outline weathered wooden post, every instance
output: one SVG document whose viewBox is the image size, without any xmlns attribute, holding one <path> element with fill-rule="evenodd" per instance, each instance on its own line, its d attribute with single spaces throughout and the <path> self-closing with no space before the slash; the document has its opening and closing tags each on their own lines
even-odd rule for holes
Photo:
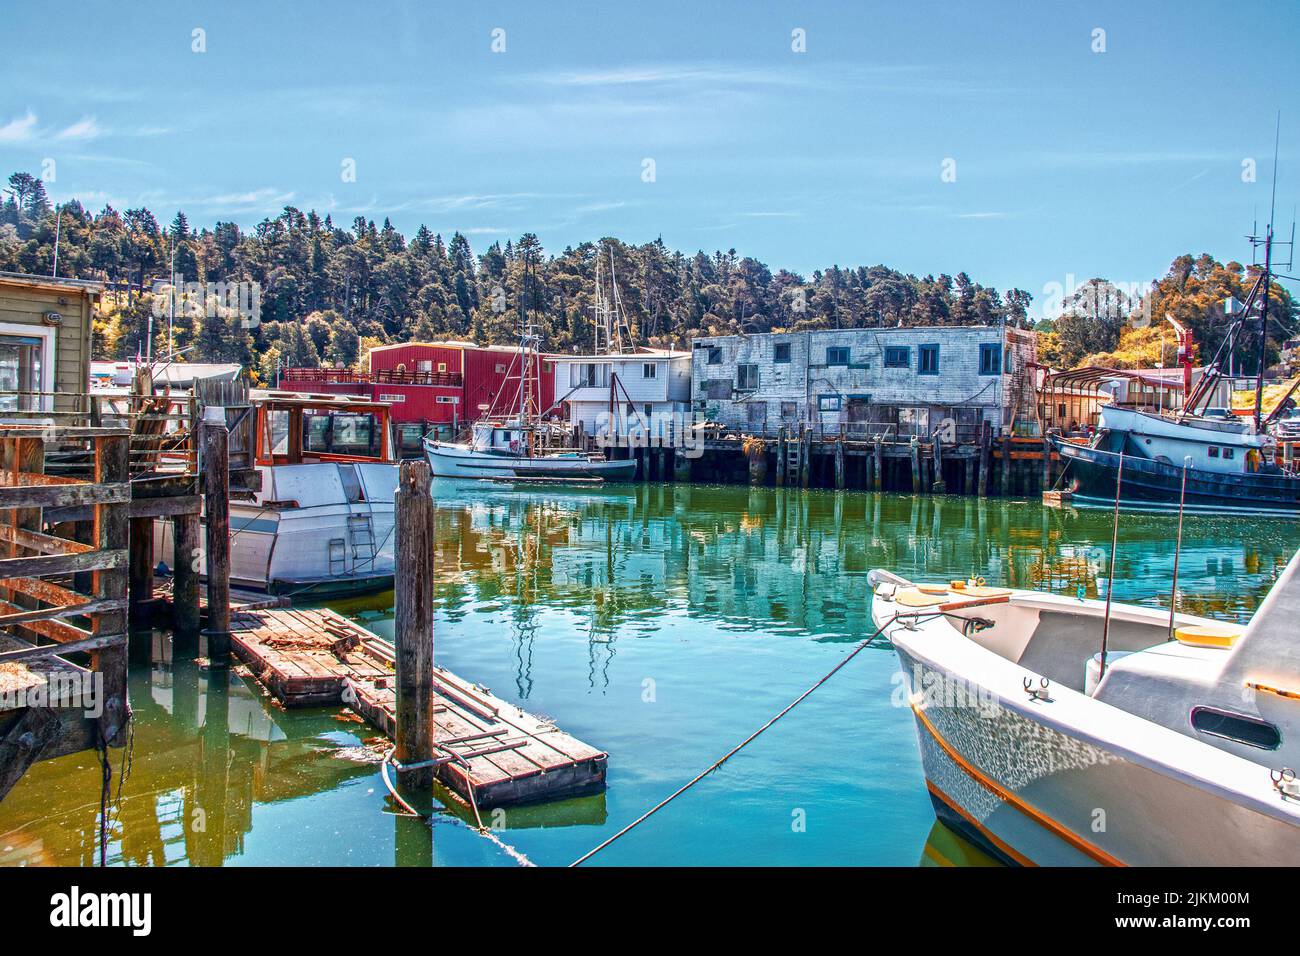
<svg viewBox="0 0 1300 956">
<path fill-rule="evenodd" d="M 933 478 L 932 491 L 937 494 L 945 494 L 947 489 L 943 474 L 942 463 L 942 442 L 939 434 L 934 434 L 932 441 L 933 471 Z"/>
<path fill-rule="evenodd" d="M 782 488 L 785 484 L 787 465 L 787 435 L 786 426 L 782 425 L 778 430 L 777 447 L 777 463 L 775 485 Z"/>
<path fill-rule="evenodd" d="M 883 485 L 883 437 L 877 436 L 874 441 L 873 454 L 873 470 L 872 479 L 873 483 L 872 487 L 874 491 L 878 492 L 882 491 Z"/>
<path fill-rule="evenodd" d="M 800 455 L 800 488 L 809 488 L 810 480 L 810 475 L 812 440 L 812 426 L 805 426 L 802 433 Z"/>
<path fill-rule="evenodd" d="M 1050 490 L 1052 486 L 1052 460 L 1051 460 L 1053 445 L 1049 430 L 1043 437 L 1042 487 L 1041 490 L 1046 491 Z"/>
<path fill-rule="evenodd" d="M 129 555 L 128 600 L 130 617 L 134 622 L 145 618 L 145 610 L 153 598 L 154 579 L 153 574 L 153 549 L 152 545 L 153 519 L 145 517 L 129 519 Z"/>
<path fill-rule="evenodd" d="M 973 469 L 975 461 L 974 455 L 969 453 L 972 449 L 966 448 L 967 453 L 963 459 L 962 494 L 968 496 L 972 494 L 973 488 Z"/>
<path fill-rule="evenodd" d="M 212 667 L 228 667 L 230 651 L 230 582 L 229 493 L 229 434 L 223 406 L 205 406 L 201 425 L 203 454 L 202 467 L 206 521 L 206 556 L 208 627 L 206 631 L 208 657 Z"/>
<path fill-rule="evenodd" d="M 689 482 L 691 479 L 691 471 L 692 463 L 690 458 L 685 454 L 683 449 L 679 448 L 674 451 L 674 481 L 681 482 Z"/>
<path fill-rule="evenodd" d="M 919 449 L 919 440 L 915 435 L 910 440 L 910 456 L 912 483 L 912 493 L 915 495 L 920 493 L 921 489 L 921 471 Z"/>
<path fill-rule="evenodd" d="M 835 486 L 837 490 L 843 490 L 845 486 L 845 428 L 841 425 L 839 436 L 835 449 L 834 467 L 835 473 Z"/>
<path fill-rule="evenodd" d="M 177 515 L 172 519 L 173 541 L 173 602 L 175 638 L 193 641 L 199 634 L 200 613 L 199 564 L 200 519 L 198 514 Z"/>
<path fill-rule="evenodd" d="M 1005 497 L 1010 495 L 1011 489 L 1012 445 L 1012 438 L 1009 431 L 1002 436 L 1001 447 L 1000 494 Z"/>
<path fill-rule="evenodd" d="M 101 738 L 105 744 L 118 745 L 124 744 L 129 716 L 127 705 L 128 649 L 124 642 L 91 653 L 92 669 L 103 675 L 103 712 L 99 721 Z M 95 483 L 100 484 L 129 484 L 129 435 L 99 438 L 95 442 Z M 95 505 L 94 535 L 96 548 L 105 552 L 119 548 L 128 540 L 129 502 L 124 500 L 117 503 Z M 122 600 L 126 594 L 125 571 L 117 568 L 92 571 L 94 595 L 97 601 Z M 128 617 L 122 610 L 98 613 L 92 628 L 96 637 L 126 634 Z"/>
<path fill-rule="evenodd" d="M 395 505 L 396 518 L 395 621 L 396 699 L 395 756 L 399 763 L 408 765 L 433 760 L 433 692 L 434 635 L 433 630 L 433 589 L 434 507 L 430 490 L 431 472 L 426 460 L 401 462 Z M 433 782 L 432 766 L 405 771 L 402 780 L 417 787 L 427 787 Z"/>
<path fill-rule="evenodd" d="M 749 436 L 744 439 L 742 448 L 748 463 L 748 481 L 751 486 L 761 486 L 765 484 L 767 463 L 766 443 L 759 437 Z"/>
<path fill-rule="evenodd" d="M 979 464 L 977 493 L 980 498 L 987 498 L 989 473 L 991 465 L 991 431 L 988 421 L 983 421 L 980 426 L 979 441 Z"/>
</svg>

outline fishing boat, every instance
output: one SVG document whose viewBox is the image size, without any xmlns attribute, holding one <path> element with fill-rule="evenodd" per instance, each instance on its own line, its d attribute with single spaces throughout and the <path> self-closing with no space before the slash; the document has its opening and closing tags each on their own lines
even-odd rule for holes
<svg viewBox="0 0 1300 956">
<path fill-rule="evenodd" d="M 938 818 L 1004 863 L 1022 865 L 1293 865 L 1300 856 L 1300 783 L 1293 768 L 1300 766 L 1300 647 L 1295 638 L 1300 611 L 1300 553 L 1293 557 L 1248 625 L 1240 626 L 1154 608 L 982 585 L 977 581 L 919 585 L 886 570 L 870 571 L 874 622 L 892 643 L 901 664 L 899 702 L 914 713 L 927 789 Z"/>
<path fill-rule="evenodd" d="M 250 394 L 251 413 L 256 416 L 254 465 L 261 474 L 261 489 L 248 501 L 230 501 L 231 583 L 237 587 L 276 594 L 327 597 L 384 590 L 392 586 L 395 566 L 394 501 L 399 469 L 394 457 L 388 404 L 355 397 L 255 391 Z M 171 554 L 171 521 L 155 522 L 155 553 Z"/>
<path fill-rule="evenodd" d="M 520 388 L 507 414 L 488 407 L 482 419 L 471 426 L 469 442 L 444 442 L 426 438 L 422 443 L 434 477 L 525 481 L 530 482 L 594 482 L 631 480 L 635 475 L 637 463 L 632 459 L 612 460 L 603 455 L 562 446 L 569 440 L 568 430 L 543 420 L 546 410 L 540 409 L 533 386 L 541 363 L 536 360 L 540 339 L 528 322 L 526 311 L 522 316 L 519 345 L 506 378 L 518 363 Z M 531 274 L 526 268 L 524 278 L 526 292 Z M 529 301 L 524 293 L 520 295 L 521 304 Z"/>
<path fill-rule="evenodd" d="M 1133 509 L 1180 509 L 1203 512 L 1300 514 L 1300 474 L 1288 457 L 1279 467 L 1276 437 L 1270 432 L 1280 415 L 1291 408 L 1295 384 L 1267 416 L 1262 407 L 1274 241 L 1271 221 L 1262 238 L 1250 238 L 1253 245 L 1264 247 L 1264 262 L 1244 305 L 1228 299 L 1224 310 L 1236 316 L 1213 358 L 1193 388 L 1191 333 L 1174 319 L 1168 319 L 1179 335 L 1179 359 L 1183 369 L 1184 406 L 1177 413 L 1149 412 L 1113 404 L 1101 407 L 1096 436 L 1085 446 L 1054 434 L 1052 441 L 1064 465 L 1073 501 L 1084 505 L 1111 504 Z M 1210 400 L 1226 377 L 1224 369 L 1251 325 L 1258 327 L 1253 417 L 1239 416 L 1229 408 L 1209 407 Z"/>
</svg>

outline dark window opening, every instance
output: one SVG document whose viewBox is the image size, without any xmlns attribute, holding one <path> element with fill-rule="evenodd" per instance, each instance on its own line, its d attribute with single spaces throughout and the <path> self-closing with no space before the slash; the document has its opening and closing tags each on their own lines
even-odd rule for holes
<svg viewBox="0 0 1300 956">
<path fill-rule="evenodd" d="M 918 346 L 918 363 L 917 368 L 918 374 L 925 374 L 936 375 L 939 371 L 939 344 L 929 344 Z"/>
<path fill-rule="evenodd" d="M 846 347 L 828 347 L 826 354 L 826 364 L 829 366 L 847 366 L 850 361 L 850 350 Z"/>
<path fill-rule="evenodd" d="M 1208 707 L 1193 707 L 1191 714 L 1191 724 L 1194 729 L 1201 732 L 1263 749 L 1274 750 L 1280 746 L 1281 736 L 1279 728 L 1272 723 L 1255 718 L 1231 713 Z"/>
<path fill-rule="evenodd" d="M 905 347 L 891 346 L 884 349 L 884 367 L 889 368 L 910 368 L 910 347 Z"/>
<path fill-rule="evenodd" d="M 789 343 L 775 343 L 773 349 L 773 362 L 777 364 L 787 364 L 791 362 L 791 347 Z"/>
<path fill-rule="evenodd" d="M 718 365 L 722 363 L 722 349 L 719 347 L 709 347 L 707 359 L 707 364 L 712 365 Z"/>
<path fill-rule="evenodd" d="M 1002 351 L 1000 346 L 996 344 L 980 344 L 980 359 L 979 374 L 984 375 L 1001 374 L 1001 365 Z"/>
</svg>

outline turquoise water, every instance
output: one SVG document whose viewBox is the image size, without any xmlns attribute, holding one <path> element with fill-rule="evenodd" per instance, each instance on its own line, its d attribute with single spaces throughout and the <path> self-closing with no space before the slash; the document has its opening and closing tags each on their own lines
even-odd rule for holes
<svg viewBox="0 0 1300 956">
<path fill-rule="evenodd" d="M 991 583 L 1104 595 L 1111 528 L 1109 511 L 1053 510 L 1033 502 L 675 485 L 566 493 L 438 483 L 437 662 L 611 754 L 605 795 L 506 812 L 496 835 L 538 865 L 564 865 L 621 828 L 727 751 L 839 662 L 870 630 L 867 572 L 875 566 L 934 581 L 979 574 Z M 130 692 L 138 720 L 131 768 L 111 830 L 110 862 L 248 865 L 515 865 L 515 859 L 444 810 L 429 824 L 395 815 L 374 761 L 373 731 L 330 710 L 284 711 L 246 677 L 223 686 L 155 633 L 137 640 Z M 977 853 L 936 826 L 923 783 L 910 712 L 890 700 L 897 660 L 888 648 L 870 649 L 730 762 L 588 865 L 851 864 L 906 865 L 981 861 Z M 1247 618 L 1300 542 L 1300 523 L 1282 521 L 1188 517 L 1181 562 L 1182 608 L 1234 621 Z M 99 802 L 99 768 L 92 754 L 38 764 L 0 806 L 0 863 L 90 863 Z M 1115 599 L 1167 607 L 1176 519 L 1122 515 Z M 334 606 L 391 638 L 391 593 Z"/>
</svg>

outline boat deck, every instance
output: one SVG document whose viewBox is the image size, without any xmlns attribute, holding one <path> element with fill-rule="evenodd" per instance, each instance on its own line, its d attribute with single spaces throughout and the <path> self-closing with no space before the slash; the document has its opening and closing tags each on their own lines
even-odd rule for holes
<svg viewBox="0 0 1300 956">
<path fill-rule="evenodd" d="M 607 754 L 573 738 L 549 723 L 440 668 L 435 668 L 433 707 L 437 779 L 479 809 L 567 798 L 602 791 L 605 785 Z M 328 610 L 241 609 L 231 613 L 232 648 L 262 683 L 286 706 L 321 706 L 345 704 L 391 738 L 395 731 L 395 663 L 393 646 L 371 632 Z"/>
</svg>

